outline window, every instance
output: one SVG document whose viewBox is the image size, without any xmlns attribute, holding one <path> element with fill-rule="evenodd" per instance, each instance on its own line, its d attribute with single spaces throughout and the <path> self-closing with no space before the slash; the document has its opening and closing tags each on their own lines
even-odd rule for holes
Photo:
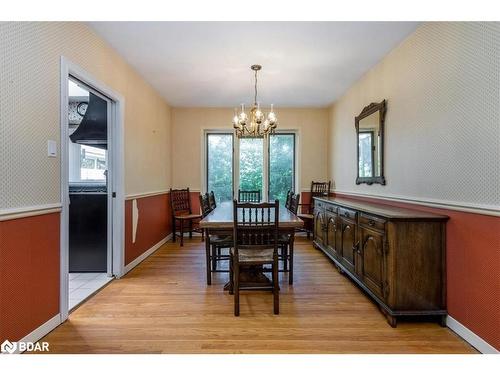
<svg viewBox="0 0 500 375">
<path fill-rule="evenodd" d="M 106 150 L 90 146 L 77 144 L 73 143 L 69 140 L 69 166 L 70 182 L 76 183 L 87 182 L 106 182 L 106 177 L 105 172 L 107 168 L 107 164 L 106 160 L 107 154 Z"/>
<path fill-rule="evenodd" d="M 273 201 L 273 200 L 277 199 L 283 202 L 286 200 L 286 195 L 289 190 L 294 190 L 295 172 L 295 133 L 277 133 L 269 137 L 269 185 L 269 200 Z"/>
<path fill-rule="evenodd" d="M 207 167 L 207 191 L 214 191 L 217 202 L 232 200 L 233 194 L 233 133 L 208 133 L 206 137 Z"/>
<path fill-rule="evenodd" d="M 277 133 L 266 138 L 233 138 L 233 133 L 214 132 L 205 132 L 206 162 L 205 177 L 206 191 L 214 191 L 216 198 L 218 202 L 232 200 L 238 189 L 245 190 L 257 190 L 261 191 L 263 199 L 273 200 L 277 199 L 284 203 L 288 190 L 295 191 L 296 171 L 296 134 L 292 132 Z"/>
</svg>

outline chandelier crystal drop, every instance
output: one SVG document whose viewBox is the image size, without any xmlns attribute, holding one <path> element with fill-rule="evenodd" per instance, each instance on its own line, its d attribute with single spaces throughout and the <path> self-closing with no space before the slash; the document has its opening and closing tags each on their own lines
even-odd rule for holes
<svg viewBox="0 0 500 375">
<path fill-rule="evenodd" d="M 232 123 L 237 137 L 262 137 L 274 133 L 278 123 L 276 114 L 274 112 L 273 104 L 271 104 L 271 110 L 267 115 L 261 110 L 260 105 L 257 101 L 257 73 L 263 67 L 260 65 L 252 65 L 251 68 L 255 73 L 254 102 L 249 115 L 245 112 L 245 108 L 244 104 L 241 104 L 241 112 L 238 114 L 235 107 Z"/>
</svg>

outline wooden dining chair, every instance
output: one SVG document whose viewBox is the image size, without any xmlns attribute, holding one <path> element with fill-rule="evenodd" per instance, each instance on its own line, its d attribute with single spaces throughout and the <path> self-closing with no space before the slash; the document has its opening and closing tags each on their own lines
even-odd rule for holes
<svg viewBox="0 0 500 375">
<path fill-rule="evenodd" d="M 292 192 L 290 199 L 289 206 L 287 207 L 293 214 L 297 215 L 299 206 L 300 204 L 300 194 L 295 194 Z"/>
<path fill-rule="evenodd" d="M 203 218 L 209 214 L 212 210 L 209 203 L 209 197 L 208 193 L 204 194 L 200 194 L 199 199 L 200 203 L 201 217 Z M 202 243 L 204 240 L 205 234 L 205 230 L 201 227 L 200 229 L 202 236 Z"/>
<path fill-rule="evenodd" d="M 184 233 L 186 228 L 185 223 L 187 221 L 187 229 L 189 232 L 189 238 L 192 238 L 193 229 L 193 223 L 197 220 L 201 219 L 201 214 L 193 214 L 191 207 L 189 188 L 184 189 L 170 189 L 170 197 L 172 212 L 173 240 L 173 242 L 176 242 L 177 223 L 179 223 L 179 232 L 181 239 L 180 246 L 183 246 Z"/>
<path fill-rule="evenodd" d="M 293 194 L 293 191 L 289 190 L 287 192 L 285 203 L 285 208 L 289 208 L 291 198 Z"/>
<path fill-rule="evenodd" d="M 239 302 L 240 290 L 249 289 L 256 289 L 240 283 L 240 267 L 271 265 L 272 281 L 271 285 L 259 287 L 260 290 L 265 289 L 273 291 L 273 306 L 274 314 L 279 314 L 279 292 L 278 269 L 278 236 L 279 214 L 279 201 L 277 200 L 273 203 L 238 203 L 235 199 L 233 202 L 233 248 L 231 249 L 230 288 L 230 292 L 234 294 L 234 315 L 239 316 Z"/>
<path fill-rule="evenodd" d="M 215 209 L 217 205 L 216 202 L 215 195 L 213 191 L 211 191 L 208 195 L 209 201 L 209 205 L 211 209 L 211 210 Z"/>
<path fill-rule="evenodd" d="M 202 217 L 204 217 L 209 214 L 212 210 L 212 209 L 209 202 L 209 194 L 207 193 L 205 194 L 200 194 L 199 198 L 200 202 L 201 213 Z"/>
<path fill-rule="evenodd" d="M 209 242 L 208 249 L 206 246 L 206 256 L 207 278 L 207 285 L 211 285 L 212 272 L 229 272 L 229 269 L 218 269 L 217 262 L 230 259 L 230 254 L 222 254 L 222 249 L 226 248 L 230 249 L 233 244 L 232 235 L 227 236 L 215 235 L 211 234 L 207 231 L 201 235 L 206 235 Z M 202 209 L 202 217 L 205 217 L 215 209 L 216 205 L 211 206 L 210 201 L 212 200 L 215 204 L 215 196 L 213 192 L 200 195 L 200 206 Z"/>
<path fill-rule="evenodd" d="M 257 203 L 261 201 L 261 194 L 260 190 L 240 190 L 239 188 L 238 193 L 238 202 L 252 202 Z"/>
<path fill-rule="evenodd" d="M 314 197 L 324 196 L 328 196 L 330 191 L 331 182 L 317 182 L 311 181 L 310 199 L 310 203 L 305 203 L 299 204 L 301 209 L 297 216 L 304 221 L 304 227 L 296 230 L 298 231 L 307 233 L 307 237 L 309 240 L 310 235 L 313 231 L 314 211 Z"/>
<path fill-rule="evenodd" d="M 293 283 L 294 263 L 294 233 L 280 234 L 278 238 L 279 244 L 279 260 L 281 260 L 283 265 L 283 272 L 288 272 L 288 280 L 290 285 L 294 284 Z M 300 194 L 294 194 L 294 192 L 291 192 L 288 205 L 286 208 L 292 213 L 296 215 L 298 210 L 300 198 Z"/>
</svg>

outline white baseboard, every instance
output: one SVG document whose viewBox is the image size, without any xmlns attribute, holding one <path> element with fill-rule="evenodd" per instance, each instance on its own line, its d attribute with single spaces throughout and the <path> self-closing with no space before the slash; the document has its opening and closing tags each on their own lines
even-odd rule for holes
<svg viewBox="0 0 500 375">
<path fill-rule="evenodd" d="M 62 323 L 60 314 L 57 314 L 46 322 L 16 342 L 30 342 L 34 343 L 38 341 Z M 11 354 L 20 354 L 19 346 L 17 346 L 15 351 Z"/>
<path fill-rule="evenodd" d="M 455 319 L 448 315 L 446 321 L 447 326 L 466 341 L 479 351 L 484 354 L 499 354 L 499 351 L 489 344 L 484 340 L 465 326 Z"/>
<path fill-rule="evenodd" d="M 172 234 L 168 235 L 142 254 L 124 267 L 124 273 L 122 276 L 126 274 L 134 268 L 158 249 L 172 238 Z"/>
</svg>

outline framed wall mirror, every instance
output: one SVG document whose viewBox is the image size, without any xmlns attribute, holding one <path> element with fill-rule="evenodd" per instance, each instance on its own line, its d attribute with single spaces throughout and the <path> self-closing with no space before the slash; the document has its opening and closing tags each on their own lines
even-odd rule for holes
<svg viewBox="0 0 500 375">
<path fill-rule="evenodd" d="M 356 184 L 366 183 L 370 185 L 374 183 L 385 185 L 384 168 L 384 124 L 386 108 L 386 99 L 379 103 L 372 103 L 364 108 L 360 114 L 355 117 L 355 121 L 357 145 L 357 175 Z"/>
</svg>

